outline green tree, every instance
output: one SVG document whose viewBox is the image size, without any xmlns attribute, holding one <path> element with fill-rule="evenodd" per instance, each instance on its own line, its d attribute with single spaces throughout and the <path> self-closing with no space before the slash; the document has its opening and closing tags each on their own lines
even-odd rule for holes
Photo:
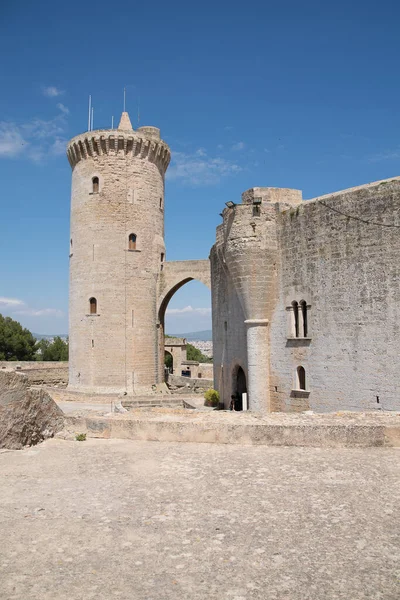
<svg viewBox="0 0 400 600">
<path fill-rule="evenodd" d="M 58 336 L 57 335 L 51 343 L 49 340 L 44 339 L 40 340 L 37 344 L 37 360 L 44 361 L 68 361 L 68 352 L 69 348 L 68 343 Z"/>
<path fill-rule="evenodd" d="M 33 336 L 30 331 L 22 327 L 20 323 L 9 317 L 5 317 L 0 314 L 0 360 L 13 361 L 35 360 L 36 344 L 36 340 Z"/>
<path fill-rule="evenodd" d="M 212 358 L 210 358 L 202 353 L 200 350 L 196 348 L 192 345 L 188 343 L 187 344 L 187 360 L 192 360 L 197 361 L 203 363 L 210 363 L 212 362 Z"/>
</svg>

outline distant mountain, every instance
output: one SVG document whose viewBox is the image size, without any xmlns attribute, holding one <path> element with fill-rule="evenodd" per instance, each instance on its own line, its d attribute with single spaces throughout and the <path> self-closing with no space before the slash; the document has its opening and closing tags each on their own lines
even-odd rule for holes
<svg viewBox="0 0 400 600">
<path fill-rule="evenodd" d="M 185 338 L 189 341 L 197 340 L 202 341 L 212 341 L 212 330 L 206 330 L 202 331 L 193 332 L 185 333 L 180 333 L 174 334 L 176 333 L 167 334 L 174 337 Z"/>
<path fill-rule="evenodd" d="M 60 338 L 65 340 L 68 336 L 68 334 L 54 334 L 48 335 L 44 334 L 40 334 L 32 332 L 33 337 L 37 339 L 38 340 L 46 339 L 49 340 L 53 339 L 56 337 L 60 337 Z"/>
</svg>

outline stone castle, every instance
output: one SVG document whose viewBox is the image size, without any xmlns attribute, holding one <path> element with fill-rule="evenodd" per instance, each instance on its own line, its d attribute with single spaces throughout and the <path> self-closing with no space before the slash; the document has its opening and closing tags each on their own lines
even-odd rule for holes
<svg viewBox="0 0 400 600">
<path fill-rule="evenodd" d="M 343 410 L 400 409 L 400 377 L 399 352 L 400 334 L 400 177 L 343 191 L 304 202 L 300 190 L 253 187 L 242 195 L 242 204 L 229 206 L 223 210 L 223 223 L 218 227 L 216 243 L 211 252 L 215 384 L 223 396 L 226 405 L 231 392 L 248 392 L 249 408 L 256 411 L 283 411 L 314 410 L 319 412 Z"/>
<path fill-rule="evenodd" d="M 399 409 L 400 370 L 398 349 L 400 321 L 399 297 L 400 265 L 400 178 L 370 184 L 304 202 L 300 190 L 254 187 L 243 194 L 241 204 L 227 203 L 211 254 L 211 277 L 209 260 L 167 262 L 164 240 L 164 178 L 170 159 L 170 150 L 155 127 L 132 128 L 127 112 L 123 112 L 118 129 L 89 131 L 72 139 L 67 147 L 72 173 L 70 263 L 70 348 L 69 389 L 76 392 L 146 394 L 162 388 L 164 379 L 164 316 L 169 300 L 182 285 L 196 278 L 212 288 L 214 383 L 226 408 L 234 395 L 240 410 L 242 394 L 247 392 L 249 409 L 259 412 L 313 410 L 318 411 L 388 409 Z"/>
</svg>

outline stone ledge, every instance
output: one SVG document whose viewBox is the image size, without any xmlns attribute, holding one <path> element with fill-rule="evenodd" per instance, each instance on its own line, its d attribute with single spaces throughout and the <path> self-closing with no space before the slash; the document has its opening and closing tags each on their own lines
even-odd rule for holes
<svg viewBox="0 0 400 600">
<path fill-rule="evenodd" d="M 309 423 L 302 414 L 297 418 L 289 418 L 286 423 L 273 422 L 275 419 L 256 419 L 252 422 L 250 416 L 232 413 L 219 413 L 214 411 L 205 415 L 196 410 L 165 410 L 164 414 L 159 410 L 153 413 L 149 410 L 141 414 L 139 410 L 128 414 L 103 417 L 98 416 L 66 417 L 66 430 L 74 432 L 86 432 L 89 437 L 112 438 L 140 440 L 255 445 L 277 446 L 362 448 L 369 447 L 400 447 L 400 418 L 390 419 L 386 422 L 378 416 L 375 423 L 350 422 L 320 418 L 321 414 L 314 420 L 310 418 Z"/>
</svg>

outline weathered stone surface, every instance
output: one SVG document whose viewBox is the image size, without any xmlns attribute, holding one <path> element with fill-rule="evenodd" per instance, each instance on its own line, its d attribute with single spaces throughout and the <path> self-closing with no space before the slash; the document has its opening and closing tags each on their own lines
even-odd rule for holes
<svg viewBox="0 0 400 600">
<path fill-rule="evenodd" d="M 398 364 L 398 348 L 400 316 L 398 299 L 400 290 L 399 262 L 400 256 L 400 178 L 396 177 L 302 202 L 299 191 L 268 188 L 254 188 L 242 194 L 242 203 L 223 211 L 224 223 L 217 228 L 216 242 L 211 252 L 213 316 L 214 383 L 227 407 L 238 386 L 236 374 L 241 366 L 246 376 L 249 408 L 258 411 L 305 411 L 329 412 L 340 410 L 368 411 L 376 409 L 399 410 L 400 371 Z M 294 303 L 307 305 L 307 325 L 305 334 L 300 310 L 298 336 L 293 327 Z M 305 368 L 305 388 L 301 389 L 296 374 L 299 367 Z"/>
<path fill-rule="evenodd" d="M 0 371 L 0 448 L 19 449 L 27 445 L 34 445 L 50 437 L 62 429 L 64 422 L 63 412 L 45 391 L 40 389 L 30 389 L 28 380 L 25 375 L 11 371 Z"/>
<path fill-rule="evenodd" d="M 127 440 L 88 440 L 81 442 L 51 439 L 33 449 L 0 453 L 0 524 L 2 535 L 0 550 L 0 599 L 5 600 L 396 600 L 400 598 L 399 494 L 400 462 L 397 448 L 345 449 L 277 448 L 206 444 L 153 443 Z"/>
<path fill-rule="evenodd" d="M 18 361 L 12 362 L 4 361 L 0 361 L 0 370 L 17 370 L 21 373 L 24 373 L 27 377 L 30 385 L 66 387 L 68 380 L 68 362 L 56 361 Z"/>
</svg>

